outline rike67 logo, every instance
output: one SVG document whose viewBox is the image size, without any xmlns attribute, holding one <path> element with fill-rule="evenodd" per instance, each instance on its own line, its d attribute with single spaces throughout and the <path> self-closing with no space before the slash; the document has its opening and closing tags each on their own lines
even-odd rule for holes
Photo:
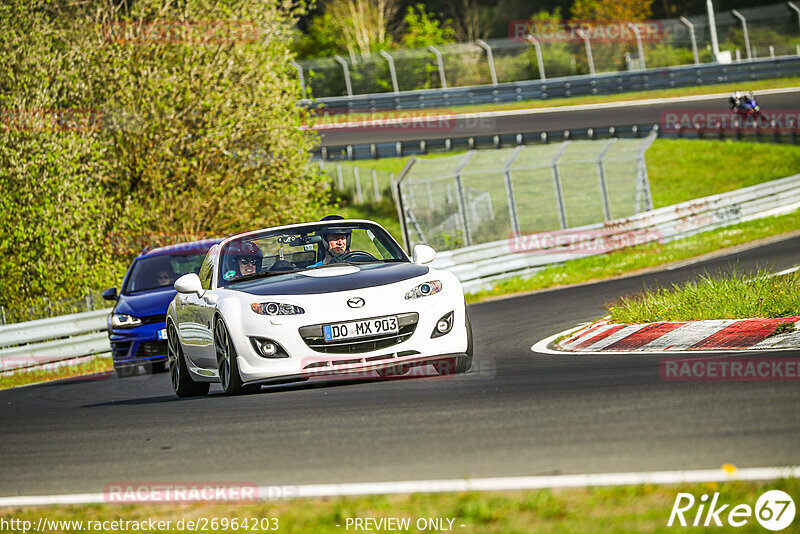
<svg viewBox="0 0 800 534">
<path fill-rule="evenodd" d="M 727 526 L 739 528 L 745 526 L 754 518 L 763 528 L 773 531 L 779 531 L 788 527 L 794 520 L 796 511 L 794 502 L 791 496 L 780 490 L 769 490 L 762 494 L 756 502 L 754 508 L 747 504 L 738 504 L 733 506 L 729 503 L 723 504 L 719 501 L 720 493 L 716 492 L 709 498 L 709 494 L 703 494 L 698 500 L 692 493 L 679 493 L 676 498 L 667 524 L 668 528 L 674 525 L 700 527 L 714 526 L 719 527 Z"/>
</svg>

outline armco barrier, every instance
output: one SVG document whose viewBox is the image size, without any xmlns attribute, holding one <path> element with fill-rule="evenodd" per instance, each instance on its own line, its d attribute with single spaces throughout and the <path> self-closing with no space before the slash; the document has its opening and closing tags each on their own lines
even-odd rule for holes
<svg viewBox="0 0 800 534">
<path fill-rule="evenodd" d="M 106 329 L 106 319 L 111 309 L 105 309 L 26 322 L 0 326 L 0 371 L 7 371 L 90 355 L 111 352 Z"/>
<path fill-rule="evenodd" d="M 708 85 L 713 84 L 776 78 L 796 75 L 800 69 L 800 56 L 786 56 L 723 64 L 716 63 L 697 65 L 647 69 L 647 70 L 576 76 L 490 85 L 409 91 L 397 93 L 379 93 L 341 97 L 325 97 L 315 101 L 305 100 L 302 104 L 312 107 L 322 104 L 330 108 L 358 111 L 369 110 L 446 108 L 467 105 L 511 102 L 588 95 L 603 95 L 637 91 Z"/>
<path fill-rule="evenodd" d="M 543 131 L 527 131 L 511 134 L 454 137 L 442 139 L 429 139 L 371 144 L 319 147 L 314 148 L 311 156 L 326 161 L 339 161 L 373 159 L 419 155 L 435 152 L 454 152 L 467 150 L 500 148 L 521 145 L 557 142 L 568 140 L 588 140 L 612 138 L 635 138 L 647 136 L 650 131 L 656 131 L 659 138 L 718 139 L 744 140 L 758 142 L 796 144 L 800 141 L 800 125 L 794 125 L 792 129 L 768 127 L 756 129 L 707 128 L 685 128 L 666 132 L 659 128 L 659 124 L 641 124 Z"/>
<path fill-rule="evenodd" d="M 507 278 L 532 274 L 544 268 L 569 260 L 610 251 L 634 244 L 656 241 L 667 242 L 733 224 L 766 216 L 790 212 L 800 207 L 800 174 L 726 193 L 702 198 L 645 212 L 632 217 L 555 232 L 520 236 L 510 236 L 508 240 L 497 241 L 437 254 L 432 266 L 452 271 L 460 280 L 466 292 L 474 292 L 492 286 L 494 282 Z"/>
</svg>

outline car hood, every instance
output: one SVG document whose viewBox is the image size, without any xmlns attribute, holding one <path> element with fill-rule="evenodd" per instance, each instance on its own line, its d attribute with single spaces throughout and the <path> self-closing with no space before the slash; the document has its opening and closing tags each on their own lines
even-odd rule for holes
<svg viewBox="0 0 800 534">
<path fill-rule="evenodd" d="M 226 288 L 256 295 L 295 295 L 327 293 L 360 289 L 389 284 L 425 275 L 430 271 L 428 267 L 412 263 L 367 264 L 355 266 L 350 264 L 317 269 L 249 281 L 238 284 L 231 284 Z"/>
<path fill-rule="evenodd" d="M 121 295 L 113 313 L 118 313 L 132 315 L 138 317 L 144 317 L 154 315 L 165 315 L 170 302 L 173 300 L 177 292 L 171 288 L 160 289 L 129 295 Z"/>
</svg>

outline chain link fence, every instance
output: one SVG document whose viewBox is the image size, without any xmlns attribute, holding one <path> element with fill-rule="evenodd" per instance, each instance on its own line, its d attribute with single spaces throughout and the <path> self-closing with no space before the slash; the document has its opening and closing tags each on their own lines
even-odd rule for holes
<svg viewBox="0 0 800 534">
<path fill-rule="evenodd" d="M 382 201 L 386 195 L 393 195 L 392 184 L 395 177 L 394 173 L 348 164 L 318 160 L 321 171 L 326 174 L 330 182 L 332 189 L 349 198 L 354 204 L 361 204 Z"/>
<path fill-rule="evenodd" d="M 539 33 L 541 63 L 535 45 L 524 38 L 524 32 L 516 37 L 438 46 L 434 48 L 390 50 L 388 54 L 329 58 L 299 61 L 295 65 L 307 94 L 315 98 L 493 84 L 597 73 L 605 73 L 712 62 L 711 32 L 706 14 L 681 19 L 667 19 L 636 24 L 641 28 L 641 48 L 624 22 L 618 22 L 613 33 L 589 32 L 589 44 L 569 32 L 568 38 L 552 38 Z M 730 52 L 732 61 L 800 54 L 800 30 L 798 14 L 785 2 L 770 5 L 730 11 L 721 11 L 716 14 L 716 26 L 720 50 Z M 515 36 L 514 22 L 508 33 Z M 613 37 L 625 32 L 626 38 Z"/>
<path fill-rule="evenodd" d="M 517 235 L 570 228 L 623 218 L 651 209 L 652 203 L 644 155 L 656 137 L 654 133 L 643 139 L 613 139 L 593 141 L 565 141 L 561 143 L 469 152 L 465 154 L 423 160 L 413 157 L 397 181 L 398 208 L 407 249 L 418 243 L 426 243 L 439 250 L 448 250 L 505 239 Z"/>
</svg>

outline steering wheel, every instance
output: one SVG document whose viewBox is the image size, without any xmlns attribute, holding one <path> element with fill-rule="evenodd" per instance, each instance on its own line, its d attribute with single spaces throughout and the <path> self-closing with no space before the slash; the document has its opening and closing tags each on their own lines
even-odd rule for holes
<svg viewBox="0 0 800 534">
<path fill-rule="evenodd" d="M 357 251 L 350 251 L 336 257 L 332 258 L 331 263 L 336 263 L 350 260 L 352 258 L 363 258 L 355 261 L 374 261 L 378 259 L 368 252 L 355 250 Z"/>
</svg>

